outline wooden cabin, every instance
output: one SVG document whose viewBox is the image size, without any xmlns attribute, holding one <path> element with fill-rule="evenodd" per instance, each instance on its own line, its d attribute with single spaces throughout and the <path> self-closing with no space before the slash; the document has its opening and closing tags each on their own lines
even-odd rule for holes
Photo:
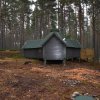
<svg viewBox="0 0 100 100">
<path fill-rule="evenodd" d="M 26 58 L 30 58 L 43 59 L 44 61 L 49 60 L 62 60 L 64 61 L 65 59 L 74 58 L 80 58 L 80 43 L 78 41 L 72 40 L 63 40 L 63 39 L 58 32 L 51 32 L 46 38 L 39 40 L 30 40 L 26 41 L 22 48 L 23 49 L 23 53 Z"/>
</svg>

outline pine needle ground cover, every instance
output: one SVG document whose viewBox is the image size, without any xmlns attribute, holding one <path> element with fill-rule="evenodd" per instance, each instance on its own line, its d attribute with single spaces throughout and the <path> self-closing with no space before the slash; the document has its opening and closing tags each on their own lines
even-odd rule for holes
<svg viewBox="0 0 100 100">
<path fill-rule="evenodd" d="M 100 97 L 100 65 L 93 65 L 89 63 L 85 62 L 82 62 L 80 63 L 76 61 L 73 62 L 69 61 L 66 62 L 66 66 L 63 66 L 61 62 L 61 64 L 48 64 L 45 66 L 44 66 L 42 61 L 32 60 L 20 58 L 15 59 L 11 58 L 7 58 L 3 59 L 0 59 L 0 99 L 3 100 L 46 100 L 70 100 L 71 96 L 72 93 L 76 91 L 80 92 L 81 93 L 88 93 L 91 95 L 98 95 L 99 99 Z"/>
</svg>

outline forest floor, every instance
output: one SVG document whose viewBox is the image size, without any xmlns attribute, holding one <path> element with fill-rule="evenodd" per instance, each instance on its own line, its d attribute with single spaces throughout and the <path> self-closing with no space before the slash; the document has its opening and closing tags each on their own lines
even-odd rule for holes
<svg viewBox="0 0 100 100">
<path fill-rule="evenodd" d="M 67 61 L 65 66 L 62 65 L 62 63 L 57 64 L 53 63 L 53 64 L 48 63 L 45 67 L 43 64 L 43 61 L 33 60 L 26 59 L 22 58 L 18 59 L 19 58 L 1 58 L 0 61 L 0 100 L 70 100 L 71 96 L 72 93 L 76 91 L 80 92 L 81 93 L 88 93 L 91 95 L 99 95 L 98 97 L 100 98 L 100 65 L 98 64 L 93 64 L 86 62 L 80 62 L 80 63 L 76 61 Z"/>
</svg>

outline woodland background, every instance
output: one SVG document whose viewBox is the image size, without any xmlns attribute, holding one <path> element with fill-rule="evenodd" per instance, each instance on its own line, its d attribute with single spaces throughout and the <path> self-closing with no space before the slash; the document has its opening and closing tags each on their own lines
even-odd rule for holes
<svg viewBox="0 0 100 100">
<path fill-rule="evenodd" d="M 78 39 L 80 42 L 82 46 L 82 50 L 83 49 L 89 48 L 94 50 L 95 58 L 96 60 L 100 60 L 100 14 L 100 0 L 39 0 L 35 1 L 29 0 L 0 0 L 0 50 L 4 50 L 8 49 L 12 50 L 20 50 L 25 41 L 31 39 L 41 39 L 45 37 L 50 32 L 51 28 L 57 28 L 62 35 L 66 38 L 74 39 Z M 33 9 L 30 7 L 34 6 L 35 8 Z"/>
</svg>

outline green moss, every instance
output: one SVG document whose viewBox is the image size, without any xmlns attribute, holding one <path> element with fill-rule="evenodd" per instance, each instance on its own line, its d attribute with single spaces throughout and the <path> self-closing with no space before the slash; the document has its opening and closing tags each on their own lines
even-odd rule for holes
<svg viewBox="0 0 100 100">
<path fill-rule="evenodd" d="M 15 54 L 10 57 L 15 59 L 18 58 L 23 58 L 25 57 L 21 54 Z"/>
<path fill-rule="evenodd" d="M 5 49 L 0 49 L 0 51 L 5 51 Z"/>
</svg>

